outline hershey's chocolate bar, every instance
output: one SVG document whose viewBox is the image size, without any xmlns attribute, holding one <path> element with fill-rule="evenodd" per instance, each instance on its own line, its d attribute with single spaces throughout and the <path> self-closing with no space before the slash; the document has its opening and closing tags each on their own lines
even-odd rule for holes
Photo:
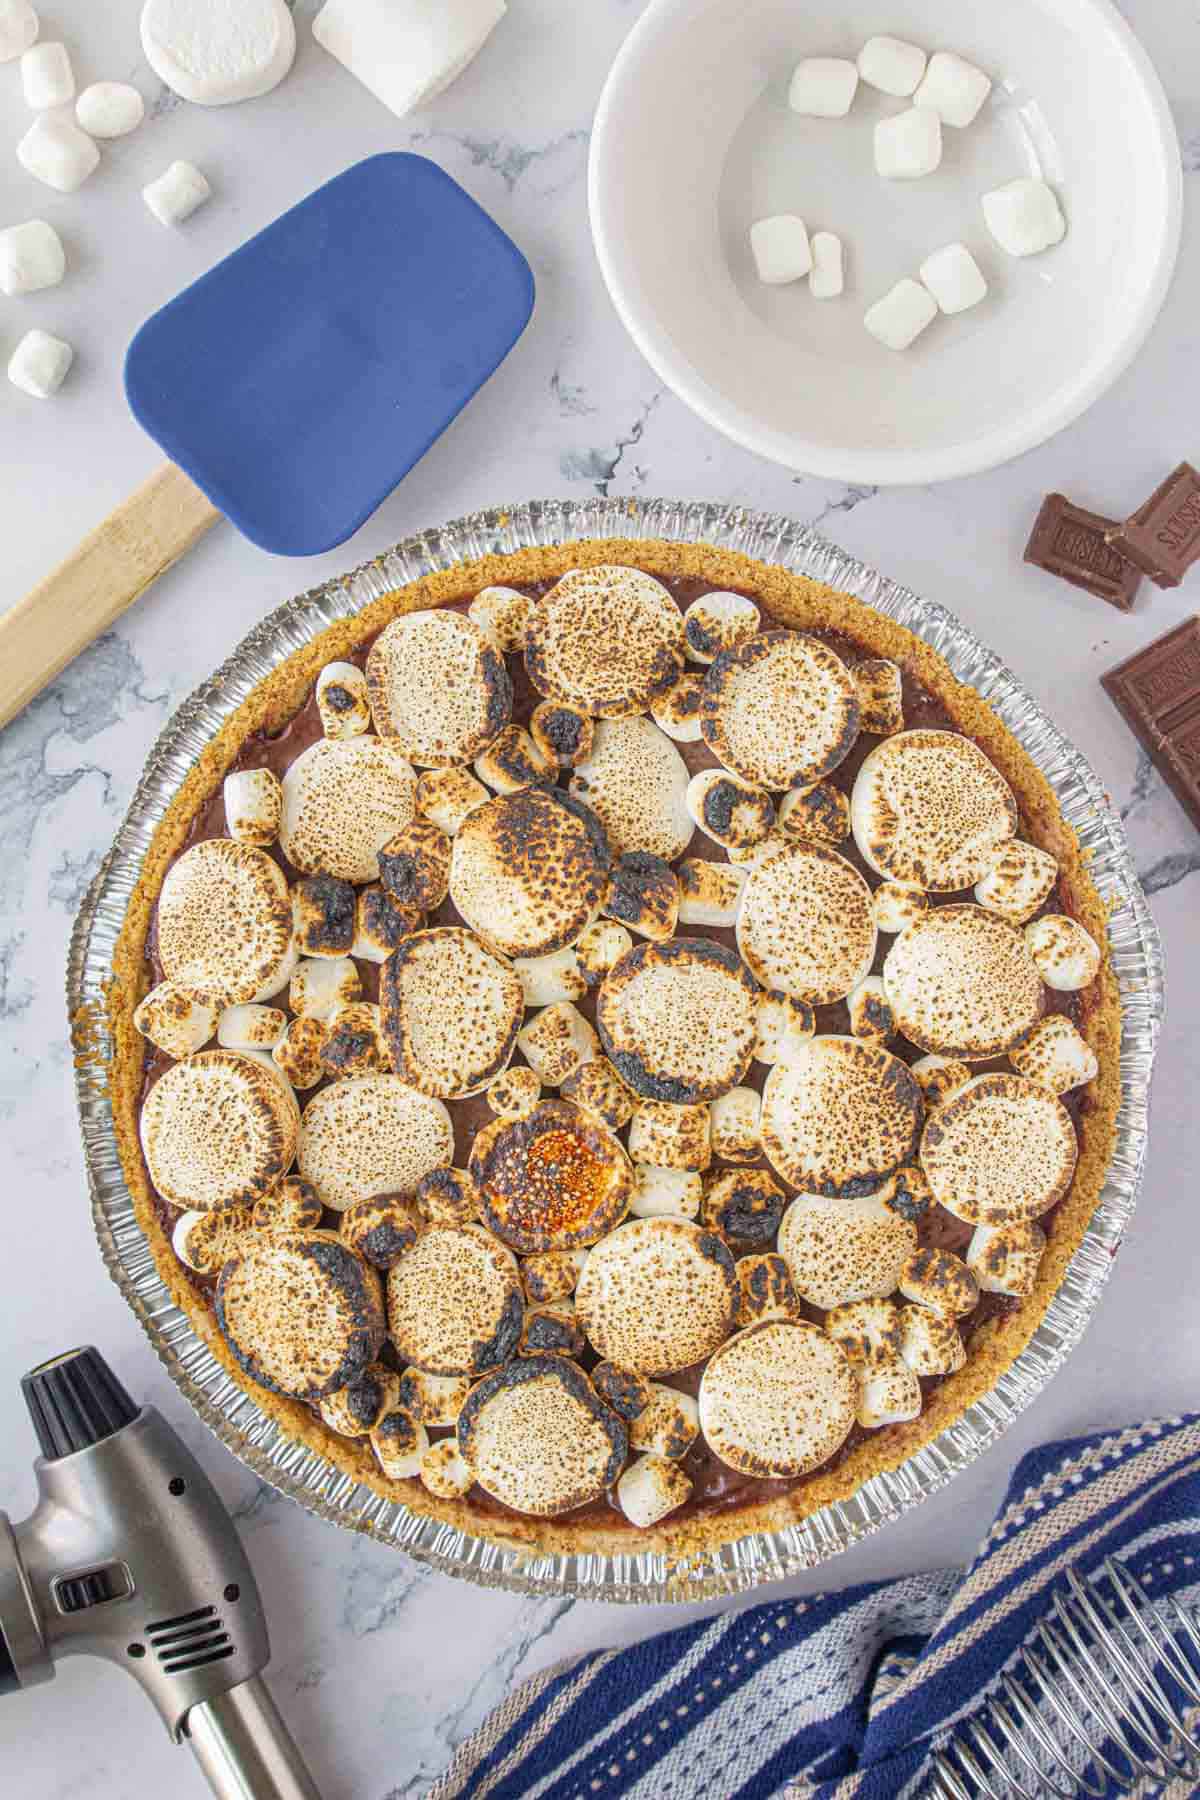
<svg viewBox="0 0 1200 1800">
<path fill-rule="evenodd" d="M 1200 830 L 1200 615 L 1194 616 L 1159 638 L 1102 677 L 1104 687 L 1194 823 Z"/>
<path fill-rule="evenodd" d="M 1165 480 L 1145 504 L 1126 521 L 1107 530 L 1107 542 L 1164 589 L 1179 586 L 1191 565 L 1200 559 L 1200 471 L 1185 461 Z"/>
<path fill-rule="evenodd" d="M 1059 493 L 1050 494 L 1044 499 L 1024 554 L 1025 560 L 1103 599 L 1122 611 L 1130 611 L 1141 580 L 1141 572 L 1106 541 L 1108 531 L 1119 529 L 1117 522 L 1083 509 Z"/>
</svg>

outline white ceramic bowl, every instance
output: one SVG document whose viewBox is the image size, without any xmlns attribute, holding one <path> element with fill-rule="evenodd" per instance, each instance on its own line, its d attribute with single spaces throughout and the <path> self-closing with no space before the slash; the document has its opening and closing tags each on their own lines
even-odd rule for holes
<svg viewBox="0 0 1200 1800">
<path fill-rule="evenodd" d="M 652 0 L 617 55 L 596 115 L 589 171 L 590 218 L 601 268 L 622 321 L 657 374 L 702 418 L 740 444 L 790 468 L 844 481 L 883 484 L 936 481 L 985 469 L 1033 447 L 1079 416 L 1124 370 L 1148 333 L 1166 294 L 1178 249 L 1182 185 L 1178 144 L 1164 92 L 1146 54 L 1109 0 L 994 0 L 964 8 L 947 0 L 834 0 L 808 10 L 796 0 Z M 993 95 L 967 131 L 946 128 L 942 168 L 920 181 L 884 182 L 873 172 L 873 123 L 909 105 L 861 86 L 845 120 L 798 118 L 785 105 L 790 69 L 804 55 L 851 56 L 876 32 L 961 53 L 994 77 Z M 937 318 L 909 352 L 889 352 L 864 331 L 864 310 L 937 247 L 964 240 L 984 268 L 992 290 L 981 306 L 955 318 Z M 848 292 L 836 301 L 813 301 L 804 282 L 771 289 L 755 279 L 747 231 L 757 216 L 797 211 L 811 228 L 837 231 L 847 246 Z M 1063 244 L 1034 258 L 1011 259 L 988 236 L 978 201 L 985 190 L 1025 174 L 1040 174 L 1057 188 L 1069 225 Z"/>
</svg>

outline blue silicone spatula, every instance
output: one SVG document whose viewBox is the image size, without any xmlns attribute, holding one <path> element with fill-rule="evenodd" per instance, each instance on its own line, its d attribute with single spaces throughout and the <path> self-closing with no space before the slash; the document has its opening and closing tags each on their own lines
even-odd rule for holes
<svg viewBox="0 0 1200 1800">
<path fill-rule="evenodd" d="M 223 515 L 268 552 L 302 557 L 334 548 L 357 530 L 497 368 L 529 321 L 535 296 L 532 274 L 521 252 L 486 213 L 436 164 L 414 154 L 378 154 L 349 168 L 275 221 L 146 321 L 128 349 L 124 385 L 134 416 L 170 459 L 65 562 L 0 620 L 0 722 L 2 726 Z"/>
</svg>

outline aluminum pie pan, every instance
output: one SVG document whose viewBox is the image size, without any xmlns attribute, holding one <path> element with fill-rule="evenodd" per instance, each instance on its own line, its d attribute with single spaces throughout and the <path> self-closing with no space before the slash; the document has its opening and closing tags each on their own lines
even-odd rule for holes
<svg viewBox="0 0 1200 1800">
<path fill-rule="evenodd" d="M 595 538 L 641 538 L 713 545 L 816 579 L 862 600 L 934 647 L 958 679 L 977 690 L 1042 771 L 1089 859 L 1089 874 L 1109 910 L 1109 949 L 1122 1003 L 1121 1092 L 1114 1154 L 1100 1200 L 1058 1292 L 1029 1343 L 984 1397 L 896 1469 L 872 1476 L 854 1494 L 778 1531 L 758 1531 L 678 1564 L 661 1552 L 543 1554 L 505 1547 L 420 1515 L 358 1483 L 313 1450 L 291 1440 L 222 1367 L 163 1284 L 125 1185 L 107 1090 L 95 1071 L 110 1059 L 112 1045 L 100 1027 L 75 1075 L 94 1225 L 104 1261 L 168 1372 L 199 1418 L 257 1476 L 322 1519 L 396 1547 L 426 1566 L 494 1588 L 629 1603 L 696 1601 L 740 1592 L 814 1567 L 908 1511 L 984 1453 L 1043 1389 L 1079 1341 L 1101 1294 L 1138 1196 L 1146 1153 L 1149 1085 L 1163 1006 L 1163 964 L 1159 939 L 1130 857 L 1122 825 L 1097 775 L 1003 664 L 953 614 L 883 576 L 786 516 L 706 503 L 600 498 L 582 501 L 547 500 L 480 512 L 409 538 L 350 573 L 289 600 L 255 628 L 220 669 L 179 708 L 156 743 L 119 832 L 81 907 L 72 936 L 68 968 L 68 1016 L 104 1020 L 113 950 L 149 844 L 185 774 L 253 687 L 328 626 L 424 575 L 490 554 Z"/>
</svg>

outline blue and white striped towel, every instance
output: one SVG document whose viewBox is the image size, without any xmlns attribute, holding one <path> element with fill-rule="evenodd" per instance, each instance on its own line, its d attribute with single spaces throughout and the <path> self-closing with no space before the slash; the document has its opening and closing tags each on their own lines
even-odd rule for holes
<svg viewBox="0 0 1200 1800">
<path fill-rule="evenodd" d="M 971 1566 L 860 1586 L 804 1601 L 782 1600 L 686 1626 L 620 1651 L 601 1652 L 542 1673 L 520 1687 L 460 1749 L 428 1800 L 716 1800 L 763 1800 L 784 1795 L 822 1800 L 896 1800 L 921 1792 L 932 1755 L 990 1691 L 1049 1606 L 1069 1567 L 1086 1576 L 1116 1554 L 1153 1598 L 1173 1595 L 1186 1606 L 1200 1602 L 1200 1414 L 1045 1446 L 1020 1461 L 999 1514 Z"/>
</svg>

